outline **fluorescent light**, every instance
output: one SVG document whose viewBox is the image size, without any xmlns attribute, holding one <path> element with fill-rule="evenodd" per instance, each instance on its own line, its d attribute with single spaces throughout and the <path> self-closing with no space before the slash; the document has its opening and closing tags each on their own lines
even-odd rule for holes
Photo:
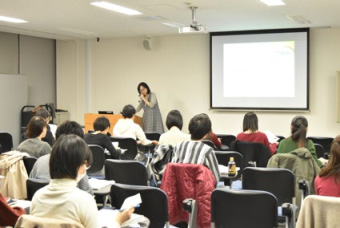
<svg viewBox="0 0 340 228">
<path fill-rule="evenodd" d="M 128 15 L 138 15 L 142 14 L 141 12 L 131 9 L 121 6 L 107 2 L 103 1 L 99 1 L 90 3 L 92 5 L 106 9 L 117 12 L 122 13 Z"/>
<path fill-rule="evenodd" d="M 260 0 L 260 1 L 269 6 L 277 6 L 284 5 L 286 4 L 282 1 L 284 0 Z"/>
<path fill-rule="evenodd" d="M 20 19 L 8 17 L 2 16 L 0 16 L 0 21 L 4 21 L 14 23 L 27 23 L 27 21 Z"/>
</svg>

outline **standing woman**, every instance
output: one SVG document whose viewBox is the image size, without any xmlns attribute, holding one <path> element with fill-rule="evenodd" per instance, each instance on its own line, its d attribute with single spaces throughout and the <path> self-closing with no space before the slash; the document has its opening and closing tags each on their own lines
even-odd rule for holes
<svg viewBox="0 0 340 228">
<path fill-rule="evenodd" d="M 143 127 L 144 132 L 156 132 L 161 134 L 164 133 L 164 129 L 162 119 L 157 100 L 155 93 L 152 93 L 149 87 L 145 82 L 142 82 L 138 84 L 137 90 L 140 96 L 140 99 L 138 107 L 136 108 L 136 112 L 138 112 L 143 108 L 144 112 L 142 117 Z"/>
</svg>

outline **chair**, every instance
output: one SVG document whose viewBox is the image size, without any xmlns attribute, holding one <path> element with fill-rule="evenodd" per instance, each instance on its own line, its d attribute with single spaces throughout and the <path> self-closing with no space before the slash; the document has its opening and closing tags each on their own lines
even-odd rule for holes
<svg viewBox="0 0 340 228">
<path fill-rule="evenodd" d="M 215 154 L 218 161 L 218 164 L 226 166 L 228 166 L 229 160 L 230 162 L 230 157 L 234 157 L 234 161 L 235 161 L 237 167 L 240 167 L 240 169 L 235 177 L 229 180 L 237 180 L 241 178 L 243 167 L 243 156 L 239 153 L 235 151 L 215 151 Z M 231 183 L 230 183 L 226 183 L 224 184 L 231 185 Z"/>
<path fill-rule="evenodd" d="M 324 158 L 325 154 L 324 148 L 321 144 L 315 143 L 314 144 L 317 156 L 317 158 L 322 158 L 320 157 Z"/>
<path fill-rule="evenodd" d="M 7 132 L 0 132 L 0 146 L 1 144 L 0 154 L 4 152 L 11 151 L 13 147 L 13 139 L 11 134 Z"/>
<path fill-rule="evenodd" d="M 277 199 L 279 207 L 288 203 L 291 212 L 287 213 L 286 220 L 286 228 L 290 223 L 290 227 L 295 227 L 295 177 L 293 172 L 287 169 L 279 168 L 264 168 L 252 167 L 248 167 L 243 170 L 242 185 L 243 189 L 250 190 L 257 190 L 266 191 L 272 193 Z"/>
<path fill-rule="evenodd" d="M 183 201 L 187 199 L 191 198 L 197 201 L 197 227 L 210 227 L 211 193 L 215 188 L 216 184 L 216 181 L 211 171 L 203 165 L 175 163 L 169 163 L 166 168 L 162 180 L 161 188 L 168 195 L 168 199 L 170 224 L 174 225 L 184 221 L 189 222 L 189 214 L 182 209 Z"/>
<path fill-rule="evenodd" d="M 296 228 L 312 228 L 316 227 L 329 228 L 338 227 L 340 223 L 340 218 L 338 214 L 340 206 L 340 198 L 336 197 L 335 197 L 311 195 L 306 197 L 303 204 L 297 221 Z"/>
<path fill-rule="evenodd" d="M 91 150 L 93 161 L 91 166 L 88 171 L 87 169 L 87 174 L 91 177 L 95 177 L 100 179 L 104 179 L 104 166 L 105 156 L 104 149 L 101 147 L 97 145 L 88 145 Z"/>
<path fill-rule="evenodd" d="M 329 137 L 320 137 L 310 136 L 312 137 L 307 137 L 307 139 L 309 139 L 313 141 L 313 143 L 316 143 L 322 145 L 324 148 L 325 153 L 329 154 L 328 153 L 330 152 L 330 148 L 332 143 L 334 139 L 335 138 Z"/>
<path fill-rule="evenodd" d="M 131 160 L 135 159 L 138 150 L 137 149 L 137 143 L 135 139 L 127 137 L 110 137 L 112 143 L 113 142 L 117 142 L 119 143 L 119 147 L 127 150 L 122 154 L 121 155 L 121 160 Z"/>
<path fill-rule="evenodd" d="M 31 215 L 23 215 L 21 216 L 20 216 L 14 228 L 34 227 L 45 228 L 83 228 L 85 227 L 81 224 L 77 222 L 73 221 L 73 222 L 56 219 L 51 218 L 39 217 Z"/>
<path fill-rule="evenodd" d="M 276 135 L 277 138 L 279 138 L 278 142 L 283 141 L 281 140 L 285 139 L 285 137 L 280 135 Z"/>
<path fill-rule="evenodd" d="M 37 158 L 33 157 L 23 157 L 24 164 L 27 172 L 28 176 L 30 175 L 31 171 L 32 170 L 34 165 L 37 160 Z"/>
<path fill-rule="evenodd" d="M 147 186 L 126 185 L 122 184 L 114 184 L 111 186 L 111 190 L 110 194 L 112 207 L 120 208 L 127 197 L 134 195 L 138 193 L 141 195 L 142 202 L 138 208 L 136 208 L 134 213 L 140 214 L 146 217 L 150 220 L 150 227 L 157 228 L 169 227 L 168 201 L 168 198 L 165 192 L 158 188 Z"/>
<path fill-rule="evenodd" d="M 266 167 L 267 165 L 268 160 L 270 159 L 271 155 L 270 149 L 263 144 L 262 143 L 248 142 L 236 140 L 231 145 L 231 146 L 230 150 L 239 152 L 243 157 L 243 167 L 252 166 L 253 163 L 255 167 L 256 166 L 261 167 Z"/>
<path fill-rule="evenodd" d="M 113 180 L 117 183 L 134 185 L 138 185 L 147 186 L 148 181 L 147 183 L 148 177 L 146 167 L 141 163 L 137 161 L 127 161 L 121 160 L 107 159 L 104 164 L 105 166 L 105 179 L 108 180 Z"/>
<path fill-rule="evenodd" d="M 253 228 L 272 228 L 278 226 L 277 203 L 276 197 L 272 194 L 266 191 L 246 190 L 227 190 L 217 189 L 212 192 L 211 199 L 211 218 L 212 228 L 217 227 L 230 227 Z"/>
<path fill-rule="evenodd" d="M 236 140 L 236 137 L 234 135 L 228 134 L 216 134 L 217 137 L 221 139 L 221 143 L 224 145 L 228 146 L 230 148 L 231 143 Z"/>
<path fill-rule="evenodd" d="M 159 141 L 160 135 L 160 133 L 152 132 L 145 132 L 146 138 L 150 140 L 154 140 Z"/>
<path fill-rule="evenodd" d="M 27 200 L 29 200 L 31 201 L 36 191 L 45 186 L 49 184 L 50 180 L 40 179 L 28 178 L 26 182 L 27 192 Z"/>
<path fill-rule="evenodd" d="M 217 149 L 215 145 L 211 140 L 202 140 L 202 144 L 203 143 L 211 147 L 215 150 L 217 150 Z"/>
</svg>

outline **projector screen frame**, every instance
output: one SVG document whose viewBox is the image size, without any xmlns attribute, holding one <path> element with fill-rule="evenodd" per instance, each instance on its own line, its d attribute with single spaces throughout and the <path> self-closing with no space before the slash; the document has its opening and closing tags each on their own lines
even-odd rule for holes
<svg viewBox="0 0 340 228">
<path fill-rule="evenodd" d="M 262 111 L 281 111 L 285 112 L 289 111 L 306 112 L 310 112 L 309 95 L 310 88 L 309 83 L 309 55 L 310 49 L 309 51 L 310 41 L 310 28 L 290 28 L 286 29 L 276 29 L 256 30 L 234 31 L 217 32 L 213 32 L 209 33 L 210 39 L 210 109 L 217 111 L 243 111 L 247 110 Z M 213 37 L 220 36 L 246 35 L 261 34 L 289 33 L 300 33 L 306 33 L 306 40 L 307 44 L 306 51 L 306 73 L 305 77 L 306 83 L 306 107 L 299 108 L 295 107 L 290 107 L 284 108 L 280 107 L 276 108 L 270 107 L 213 107 L 213 52 L 212 48 L 213 42 L 212 44 Z"/>
</svg>

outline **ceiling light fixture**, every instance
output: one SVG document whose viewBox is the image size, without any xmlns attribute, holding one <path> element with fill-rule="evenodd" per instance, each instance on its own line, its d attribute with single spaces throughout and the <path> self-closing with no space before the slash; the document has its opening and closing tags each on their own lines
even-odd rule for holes
<svg viewBox="0 0 340 228">
<path fill-rule="evenodd" d="M 269 6 L 279 6 L 284 5 L 286 4 L 282 1 L 284 0 L 260 0 L 260 1 Z"/>
<path fill-rule="evenodd" d="M 29 22 L 21 19 L 20 19 L 3 16 L 0 16 L 0 21 L 4 21 L 14 23 L 26 23 Z"/>
<path fill-rule="evenodd" d="M 135 10 L 121 6 L 104 1 L 97 1 L 95 2 L 91 2 L 90 4 L 98 7 L 113 11 L 128 15 L 138 15 L 142 14 L 142 13 L 136 10 Z"/>
</svg>

